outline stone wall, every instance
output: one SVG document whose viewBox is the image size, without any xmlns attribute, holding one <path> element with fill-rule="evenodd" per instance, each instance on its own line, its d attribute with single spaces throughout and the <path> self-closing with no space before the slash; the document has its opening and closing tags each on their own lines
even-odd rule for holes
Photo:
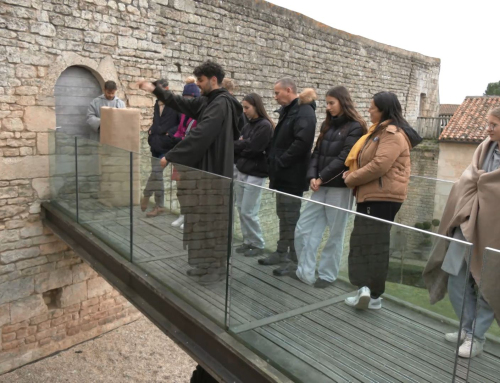
<svg viewBox="0 0 500 383">
<path fill-rule="evenodd" d="M 196 1 L 188 0 L 3 0 L 0 4 L 0 338 L 0 372 L 6 371 L 94 336 L 135 318 L 136 313 L 74 256 L 72 252 L 41 224 L 40 201 L 50 198 L 49 163 L 54 163 L 54 154 L 49 143 L 49 134 L 55 127 L 55 108 L 54 85 L 65 68 L 76 65 L 88 69 L 102 85 L 105 80 L 116 80 L 119 90 L 118 95 L 126 101 L 128 107 L 139 108 L 142 114 L 141 127 L 145 132 L 151 124 L 153 98 L 137 89 L 135 82 L 140 79 L 168 78 L 173 90 L 182 89 L 182 79 L 191 73 L 194 67 L 207 58 L 219 61 L 239 85 L 235 95 L 239 98 L 251 91 L 262 94 L 269 112 L 277 107 L 271 97 L 275 79 L 285 76 L 296 77 L 300 88 L 315 87 L 321 97 L 332 85 L 343 84 L 350 89 L 358 106 L 365 116 L 371 96 L 382 89 L 397 92 L 409 121 L 414 122 L 419 113 L 421 95 L 426 94 L 425 115 L 437 115 L 439 60 L 391 47 L 333 29 L 305 17 L 259 0 Z M 319 122 L 324 118 L 324 104 L 321 100 L 317 111 Z M 95 290 L 94 283 L 107 287 Z M 92 193 L 92 188 L 80 192 Z"/>
</svg>

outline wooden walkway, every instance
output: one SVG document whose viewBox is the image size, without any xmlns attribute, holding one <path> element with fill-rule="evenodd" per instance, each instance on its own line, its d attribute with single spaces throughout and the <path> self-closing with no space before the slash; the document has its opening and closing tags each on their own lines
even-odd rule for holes
<svg viewBox="0 0 500 383">
<path fill-rule="evenodd" d="M 183 248 L 181 230 L 170 226 L 176 216 L 166 215 L 147 219 L 139 208 L 134 208 L 133 262 L 164 285 L 222 326 L 228 320 L 230 333 L 296 382 L 452 382 L 455 361 L 455 346 L 444 341 L 442 334 L 458 330 L 452 326 L 385 299 L 381 311 L 357 311 L 343 304 L 344 297 L 353 293 L 353 288 L 347 283 L 339 281 L 328 289 L 315 289 L 289 277 L 276 277 L 272 275 L 273 267 L 259 265 L 256 259 L 234 254 L 232 259 L 229 294 L 229 316 L 225 319 L 226 291 L 225 281 L 210 285 L 199 285 L 187 276 L 187 253 Z M 128 255 L 130 247 L 130 221 L 127 209 L 106 208 L 89 202 L 80 204 L 80 222 L 118 250 Z M 470 364 L 468 382 L 500 382 L 500 347 L 488 341 L 484 353 Z M 464 382 L 469 365 L 467 360 L 459 358 L 456 381 Z"/>
</svg>

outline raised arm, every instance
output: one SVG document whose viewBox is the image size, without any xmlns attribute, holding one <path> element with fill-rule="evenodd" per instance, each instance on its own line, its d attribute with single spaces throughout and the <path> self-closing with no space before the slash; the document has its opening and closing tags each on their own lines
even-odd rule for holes
<svg viewBox="0 0 500 383">
<path fill-rule="evenodd" d="M 189 99 L 178 95 L 174 95 L 171 91 L 163 89 L 157 86 L 152 93 L 167 106 L 173 109 L 194 119 L 198 119 L 203 108 L 206 103 L 206 97 L 200 97 Z"/>
</svg>

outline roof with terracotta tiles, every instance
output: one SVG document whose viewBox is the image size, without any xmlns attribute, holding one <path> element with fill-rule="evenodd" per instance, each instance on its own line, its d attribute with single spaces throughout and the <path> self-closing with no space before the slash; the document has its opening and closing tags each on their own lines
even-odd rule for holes
<svg viewBox="0 0 500 383">
<path fill-rule="evenodd" d="M 475 97 L 469 96 L 464 101 L 459 107 L 453 115 L 441 134 L 439 140 L 444 141 L 471 143 L 481 143 L 486 137 L 486 132 L 487 114 L 490 109 L 494 107 L 500 106 L 500 96 L 479 96 Z"/>
<path fill-rule="evenodd" d="M 460 105 L 461 104 L 440 104 L 439 115 L 453 115 Z"/>
</svg>

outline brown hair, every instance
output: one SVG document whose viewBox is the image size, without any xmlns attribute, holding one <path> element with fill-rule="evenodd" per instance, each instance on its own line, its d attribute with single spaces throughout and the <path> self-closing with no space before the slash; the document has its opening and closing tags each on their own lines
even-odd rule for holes
<svg viewBox="0 0 500 383">
<path fill-rule="evenodd" d="M 243 101 L 245 101 L 252 105 L 255 109 L 258 116 L 267 120 L 270 122 L 272 127 L 274 128 L 275 126 L 274 122 L 271 119 L 267 113 L 264 106 L 262 99 L 258 94 L 254 93 L 250 93 L 243 98 Z"/>
<path fill-rule="evenodd" d="M 221 86 L 231 93 L 233 92 L 235 88 L 235 84 L 233 80 L 230 78 L 226 77 L 222 82 Z"/>
<path fill-rule="evenodd" d="M 496 106 L 498 107 L 494 107 L 488 111 L 488 115 L 491 115 L 499 119 L 500 119 L 500 106 Z"/>
<path fill-rule="evenodd" d="M 330 88 L 326 94 L 326 97 L 332 97 L 336 98 L 339 102 L 341 106 L 342 110 L 342 114 L 350 121 L 357 121 L 361 126 L 363 130 L 363 134 L 366 134 L 367 130 L 367 126 L 365 121 L 357 111 L 354 106 L 352 99 L 348 90 L 343 86 L 335 86 L 337 87 Z M 331 126 L 332 117 L 327 110 L 325 119 L 322 124 L 320 134 L 317 141 L 316 146 L 319 146 L 324 136 Z"/>
</svg>

